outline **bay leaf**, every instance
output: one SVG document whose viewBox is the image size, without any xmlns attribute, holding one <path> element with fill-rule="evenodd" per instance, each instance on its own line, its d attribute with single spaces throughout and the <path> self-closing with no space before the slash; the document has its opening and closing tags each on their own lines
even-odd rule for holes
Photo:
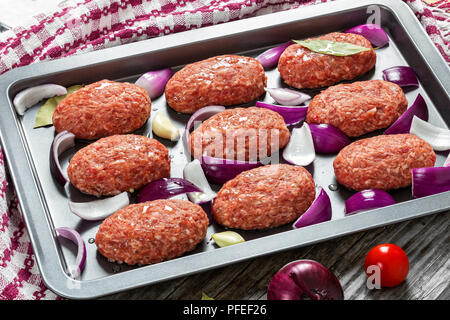
<svg viewBox="0 0 450 320">
<path fill-rule="evenodd" d="M 67 94 L 61 96 L 57 96 L 50 98 L 42 105 L 38 111 L 35 122 L 34 128 L 38 128 L 40 127 L 52 125 L 52 120 L 53 114 L 58 104 L 66 97 L 72 93 L 83 87 L 83 85 L 74 85 L 67 88 Z"/>
<path fill-rule="evenodd" d="M 350 43 L 333 41 L 320 39 L 309 39 L 307 40 L 293 40 L 294 42 L 303 46 L 311 50 L 312 51 L 324 54 L 332 55 L 337 56 L 347 56 L 356 54 L 362 52 L 371 50 L 371 48 L 364 47 L 360 46 Z"/>
</svg>

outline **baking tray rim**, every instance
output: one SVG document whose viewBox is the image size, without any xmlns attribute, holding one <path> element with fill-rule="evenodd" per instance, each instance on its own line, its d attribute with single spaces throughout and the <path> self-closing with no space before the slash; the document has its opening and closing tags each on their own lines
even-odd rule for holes
<svg viewBox="0 0 450 320">
<path fill-rule="evenodd" d="M 400 203 L 387 209 L 382 208 L 300 229 L 288 231 L 264 237 L 231 247 L 221 248 L 220 256 L 228 256 L 229 260 L 213 261 L 218 254 L 216 250 L 194 254 L 100 278 L 80 281 L 71 279 L 64 270 L 60 260 L 60 253 L 55 240 L 56 236 L 36 174 L 19 120 L 11 107 L 0 111 L 0 136 L 8 163 L 12 179 L 17 188 L 17 194 L 27 229 L 35 252 L 36 260 L 45 284 L 56 293 L 65 297 L 79 299 L 92 298 L 199 272 L 268 254 L 332 239 L 340 236 L 447 210 L 450 206 L 450 192 L 444 193 L 421 199 L 416 199 Z M 267 19 L 268 15 L 260 16 L 128 44 L 131 54 L 122 55 L 117 47 L 41 63 L 12 70 L 0 77 L 0 88 L 6 95 L 2 96 L 2 105 L 11 105 L 10 88 L 19 81 L 66 71 L 91 64 L 108 62 L 125 57 L 129 58 L 141 54 L 161 50 L 189 43 L 191 36 L 198 40 L 205 41 L 231 34 L 230 30 L 232 26 L 241 26 L 236 33 L 253 30 L 258 23 Z M 272 18 L 276 16 L 284 18 L 271 20 L 283 22 L 268 22 L 266 27 L 307 19 L 312 19 L 347 10 L 356 10 L 372 5 L 378 5 L 386 8 L 400 21 L 414 18 L 415 34 L 408 34 L 420 53 L 430 55 L 433 59 L 426 60 L 438 80 L 448 94 L 448 80 L 442 77 L 449 68 L 433 44 L 430 48 L 421 48 L 417 43 L 432 43 L 407 5 L 400 1 L 390 0 L 364 0 L 355 4 L 348 2 L 335 2 L 320 4 L 322 11 L 318 14 L 316 5 L 270 14 Z M 147 272 L 158 273 L 158 268 L 167 275 L 154 279 L 149 279 Z M 33 181 L 36 188 L 32 188 L 28 185 L 25 192 L 23 188 L 25 181 Z M 206 37 L 197 37 L 208 31 L 214 30 L 214 36 Z M 172 272 L 178 265 L 184 265 L 183 271 Z M 150 41 L 159 49 L 148 50 Z M 105 50 L 112 54 L 108 59 L 104 59 Z M 303 241 L 294 243 L 299 233 Z M 69 58 L 71 68 L 66 68 L 65 63 Z M 45 243 L 52 243 L 51 248 L 41 246 Z M 20 142 L 19 151 L 16 145 L 11 142 Z M 329 227 L 339 231 L 329 233 Z M 35 223 L 39 218 L 46 223 Z M 7 129 L 14 125 L 17 131 Z M 242 253 L 241 247 L 246 247 L 245 254 Z M 35 210 L 38 203 L 42 210 Z M 88 57 L 91 63 L 85 63 Z M 196 259 L 200 255 L 205 259 Z M 124 284 L 122 279 L 128 279 Z M 43 72 L 45 68 L 51 70 Z"/>
</svg>

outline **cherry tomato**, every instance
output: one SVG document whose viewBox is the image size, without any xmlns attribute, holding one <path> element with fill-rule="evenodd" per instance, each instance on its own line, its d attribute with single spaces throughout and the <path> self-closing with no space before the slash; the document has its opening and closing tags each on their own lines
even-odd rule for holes
<svg viewBox="0 0 450 320">
<path fill-rule="evenodd" d="M 372 275 L 366 271 L 369 266 L 378 266 L 380 269 L 380 283 L 381 287 L 394 287 L 401 283 L 406 279 L 409 269 L 409 264 L 408 257 L 402 249 L 396 245 L 392 244 L 381 244 L 371 249 L 367 255 L 365 261 L 364 268 L 368 276 Z"/>
</svg>

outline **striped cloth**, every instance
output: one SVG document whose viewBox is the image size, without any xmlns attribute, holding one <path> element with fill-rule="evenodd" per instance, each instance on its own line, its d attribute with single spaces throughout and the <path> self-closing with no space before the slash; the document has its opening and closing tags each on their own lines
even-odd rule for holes
<svg viewBox="0 0 450 320">
<path fill-rule="evenodd" d="M 110 47 L 163 35 L 274 12 L 291 9 L 306 5 L 314 5 L 328 0 L 220 0 L 154 0 L 150 1 L 136 0 L 67 0 L 52 12 L 39 14 L 32 18 L 27 25 L 16 27 L 0 34 L 0 74 L 14 68 L 45 60 L 58 58 Z M 56 295 L 44 286 L 34 259 L 33 252 L 20 212 L 14 190 L 5 168 L 5 160 L 0 148 L 0 299 L 58 299 Z M 450 4 L 445 0 L 435 1 L 427 0 L 430 4 L 417 0 L 406 0 L 408 4 L 413 10 L 429 35 L 445 59 L 450 63 L 449 34 Z"/>
</svg>

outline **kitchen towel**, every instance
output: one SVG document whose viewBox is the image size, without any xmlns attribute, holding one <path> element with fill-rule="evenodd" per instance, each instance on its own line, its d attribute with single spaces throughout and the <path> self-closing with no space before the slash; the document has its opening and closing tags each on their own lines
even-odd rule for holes
<svg viewBox="0 0 450 320">
<path fill-rule="evenodd" d="M 11 69 L 41 61 L 73 55 L 164 35 L 274 12 L 327 2 L 327 0 L 303 0 L 295 1 L 273 0 L 177 0 L 124 0 L 120 1 L 112 0 L 69 0 L 63 2 L 51 12 L 39 14 L 31 18 L 27 24 L 0 34 L 0 75 Z M 60 299 L 57 295 L 47 289 L 43 283 L 34 259 L 33 250 L 20 211 L 12 182 L 8 179 L 7 162 L 0 148 L 0 299 L 10 300 L 17 299 Z M 450 51 L 449 47 L 450 35 L 450 3 L 446 0 L 433 1 L 407 0 L 406 2 L 412 9 L 430 37 L 446 61 L 450 64 Z"/>
</svg>

